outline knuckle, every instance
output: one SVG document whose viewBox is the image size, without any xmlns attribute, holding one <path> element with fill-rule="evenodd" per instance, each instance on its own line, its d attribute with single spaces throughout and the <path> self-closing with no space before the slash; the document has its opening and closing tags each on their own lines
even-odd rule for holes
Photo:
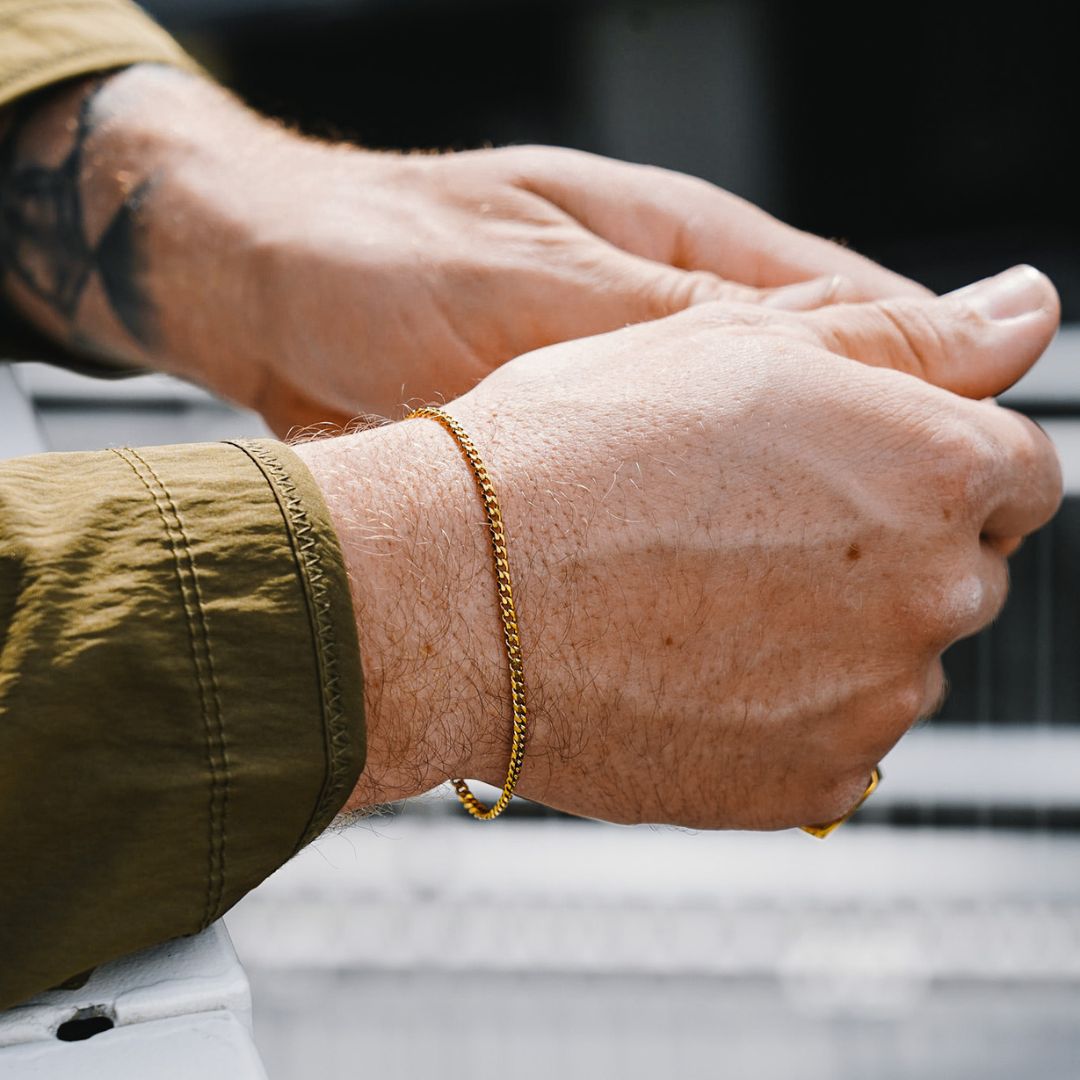
<svg viewBox="0 0 1080 1080">
<path fill-rule="evenodd" d="M 948 521 L 958 513 L 963 519 L 980 499 L 995 470 L 997 456 L 992 442 L 979 427 L 960 416 L 956 416 L 934 433 L 930 443 L 930 451 L 924 462 L 924 479 L 937 497 Z"/>
<path fill-rule="evenodd" d="M 941 652 L 955 641 L 978 631 L 995 617 L 1004 602 L 1007 582 L 993 583 L 983 575 L 972 571 L 959 571 L 949 574 L 933 588 L 927 590 L 926 598 L 915 613 L 912 630 L 916 640 L 926 649 Z"/>
<path fill-rule="evenodd" d="M 918 720 L 929 719 L 940 711 L 946 699 L 949 687 L 948 680 L 939 654 L 934 659 L 931 665 L 925 681 L 925 687 L 924 702 Z"/>
<path fill-rule="evenodd" d="M 1010 585 L 1008 566 L 1004 558 L 993 559 L 992 568 L 978 576 L 980 605 L 972 611 L 972 624 L 974 628 L 971 632 L 977 632 L 994 621 L 1002 612 L 1008 596 Z"/>
<path fill-rule="evenodd" d="M 916 605 L 912 605 L 907 622 L 909 637 L 913 650 L 922 655 L 928 652 L 941 652 L 962 635 L 964 623 L 959 617 L 957 609 L 939 592 Z"/>
<path fill-rule="evenodd" d="M 674 273 L 661 292 L 660 301 L 668 305 L 671 311 L 680 310 L 715 301 L 747 299 L 746 293 L 736 286 L 729 285 L 713 274 L 706 271 L 692 271 Z"/>
<path fill-rule="evenodd" d="M 877 362 L 871 351 L 874 336 L 864 307 L 857 305 L 838 310 L 824 307 L 807 313 L 804 320 L 813 326 L 823 347 L 834 354 L 859 359 L 877 366 L 888 366 Z"/>
<path fill-rule="evenodd" d="M 1021 455 L 1020 462 L 1026 476 L 1030 477 L 1032 485 L 1043 494 L 1046 505 L 1046 518 L 1051 517 L 1060 504 L 1063 494 L 1063 481 L 1061 461 L 1057 451 L 1047 435 L 1029 418 L 1020 416 L 1030 437 L 1021 440 Z"/>
<path fill-rule="evenodd" d="M 1041 434 L 1033 430 L 1034 426 L 1026 417 L 1020 417 L 1020 424 L 1024 426 L 1021 435 L 1008 447 L 1007 458 L 1008 464 L 1020 473 L 1036 479 L 1045 469 L 1048 458 L 1046 440 Z"/>
<path fill-rule="evenodd" d="M 850 748 L 857 752 L 855 759 L 861 763 L 879 760 L 925 713 L 932 702 L 928 676 L 940 654 L 920 647 L 903 660 L 902 667 L 872 699 L 868 699 L 853 719 Z"/>
<path fill-rule="evenodd" d="M 897 657 L 912 657 L 924 654 L 927 649 L 949 639 L 953 628 L 953 618 L 946 598 L 950 586 L 956 576 L 956 557 L 951 551 L 943 553 L 940 544 L 926 539 L 906 546 L 907 555 L 883 597 L 885 605 L 882 612 L 889 628 L 888 640 Z"/>
<path fill-rule="evenodd" d="M 934 329 L 917 309 L 906 310 L 900 302 L 881 301 L 820 309 L 815 315 L 822 343 L 829 351 L 876 366 L 888 368 L 923 377 L 934 367 L 933 350 L 939 347 Z"/>
<path fill-rule="evenodd" d="M 844 817 L 852 811 L 866 790 L 870 772 L 870 767 L 847 768 L 821 781 L 799 808 L 799 823 L 809 825 L 824 825 Z"/>
<path fill-rule="evenodd" d="M 1020 477 L 1055 497 L 1061 485 L 1061 466 L 1056 448 L 1044 431 L 1030 418 L 1012 410 L 1003 408 L 994 401 L 977 403 L 988 433 L 983 437 L 992 454 L 993 463 L 998 472 Z"/>
<path fill-rule="evenodd" d="M 902 681 L 890 691 L 885 700 L 881 711 L 880 726 L 886 738 L 893 741 L 917 722 L 923 714 L 927 706 L 927 692 L 925 676 L 921 674 Z"/>
<path fill-rule="evenodd" d="M 838 748 L 825 759 L 800 770 L 800 781 L 788 809 L 799 823 L 813 825 L 830 823 L 849 814 L 864 795 L 872 770 L 914 724 L 935 712 L 944 698 L 946 681 L 939 655 L 928 662 L 925 658 L 909 665 L 904 673 L 896 676 L 875 698 L 867 700 L 857 713 L 851 714 L 843 749 Z"/>
</svg>

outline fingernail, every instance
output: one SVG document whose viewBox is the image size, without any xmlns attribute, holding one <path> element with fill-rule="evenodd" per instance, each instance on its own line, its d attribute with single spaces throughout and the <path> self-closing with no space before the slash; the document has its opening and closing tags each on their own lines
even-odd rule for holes
<svg viewBox="0 0 1080 1080">
<path fill-rule="evenodd" d="M 1053 287 L 1043 273 L 1028 265 L 1019 265 L 997 275 L 964 287 L 946 295 L 950 298 L 960 300 L 992 320 L 1003 321 L 1046 309 L 1053 292 Z"/>
</svg>

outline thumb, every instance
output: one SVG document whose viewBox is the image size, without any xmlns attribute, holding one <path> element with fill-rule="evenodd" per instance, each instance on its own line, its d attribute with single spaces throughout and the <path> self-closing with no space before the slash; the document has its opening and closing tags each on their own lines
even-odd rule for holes
<svg viewBox="0 0 1080 1080">
<path fill-rule="evenodd" d="M 868 364 L 898 369 L 966 397 L 983 398 L 1000 394 L 1025 374 L 1048 346 L 1060 322 L 1060 304 L 1056 290 L 1047 277 L 1030 266 L 1019 266 L 939 298 L 883 300 L 875 303 L 842 305 L 808 312 L 797 316 L 830 351 Z"/>
</svg>

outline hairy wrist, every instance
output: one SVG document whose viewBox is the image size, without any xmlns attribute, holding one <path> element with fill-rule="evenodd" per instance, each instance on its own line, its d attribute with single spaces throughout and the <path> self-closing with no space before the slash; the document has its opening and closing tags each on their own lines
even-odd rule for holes
<svg viewBox="0 0 1080 1080">
<path fill-rule="evenodd" d="M 419 421 L 384 426 L 359 434 L 294 446 L 323 490 L 345 556 L 358 623 L 365 682 L 365 707 L 368 729 L 368 763 L 348 806 L 349 810 L 417 795 L 454 776 L 466 776 L 500 784 L 510 744 L 510 714 L 506 672 L 484 515 L 468 471 L 451 439 L 434 423 Z"/>
</svg>

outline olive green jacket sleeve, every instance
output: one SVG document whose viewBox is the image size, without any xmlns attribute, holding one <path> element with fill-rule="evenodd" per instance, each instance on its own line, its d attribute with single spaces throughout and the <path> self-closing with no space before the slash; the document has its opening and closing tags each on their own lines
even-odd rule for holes
<svg viewBox="0 0 1080 1080">
<path fill-rule="evenodd" d="M 362 687 L 356 629 L 342 556 L 320 493 L 300 460 L 286 447 L 268 440 L 196 446 L 45 455 L 0 462 L 0 1009 L 119 955 L 206 926 L 327 826 L 350 794 L 363 763 Z"/>
<path fill-rule="evenodd" d="M 0 0 L 0 109 L 19 98 L 63 80 L 141 62 L 164 63 L 194 71 L 201 70 L 194 60 L 153 20 L 129 0 Z M 131 374 L 126 369 L 86 361 L 70 354 L 24 321 L 0 298 L 0 360 L 17 359 L 46 360 L 92 374 L 108 376 Z"/>
</svg>

